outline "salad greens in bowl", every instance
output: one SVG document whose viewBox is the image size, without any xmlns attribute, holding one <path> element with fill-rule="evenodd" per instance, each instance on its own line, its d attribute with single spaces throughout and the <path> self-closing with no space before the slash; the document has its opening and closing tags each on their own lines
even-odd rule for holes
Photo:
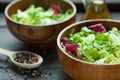
<svg viewBox="0 0 120 80">
<path fill-rule="evenodd" d="M 57 38 L 57 47 L 58 47 L 57 51 L 60 63 L 67 74 L 75 80 L 115 80 L 120 79 L 120 78 L 116 76 L 120 76 L 120 36 L 120 21 L 115 20 L 103 19 L 94 19 L 96 20 L 91 20 L 81 21 L 73 24 L 63 29 L 59 34 Z M 111 76 L 112 74 L 112 78 Z"/>
<path fill-rule="evenodd" d="M 42 7 L 41 6 L 37 7 L 36 8 L 34 4 L 31 4 L 26 10 L 22 11 L 19 9 L 18 8 L 17 13 L 14 14 L 10 17 L 15 21 L 23 24 L 34 25 L 41 25 L 39 26 L 47 25 L 56 24 L 63 21 L 67 19 L 72 15 L 73 11 L 72 9 L 69 9 L 64 12 L 61 10 L 60 6 L 55 4 L 51 4 L 49 8 L 46 10 Z"/>
<path fill-rule="evenodd" d="M 12 2 L 8 4 L 8 5 L 5 9 L 5 13 L 6 23 L 10 32 L 17 38 L 25 43 L 30 48 L 38 50 L 41 49 L 51 49 L 56 48 L 56 42 L 55 44 L 57 37 L 58 33 L 64 28 L 69 25 L 75 22 L 76 18 L 76 11 L 77 13 L 76 6 L 71 1 L 67 0 L 16 0 Z"/>
<path fill-rule="evenodd" d="M 102 23 L 98 23 L 96 24 L 82 27 L 79 32 L 75 33 L 73 33 L 73 30 L 70 34 L 70 37 L 66 38 L 68 37 L 63 37 L 61 40 L 61 44 L 65 50 L 67 52 L 74 57 L 78 58 L 79 59 L 84 61 L 91 62 L 98 64 L 105 64 L 120 63 L 120 31 L 115 26 L 110 30 L 106 31 L 105 26 L 104 27 Z"/>
</svg>

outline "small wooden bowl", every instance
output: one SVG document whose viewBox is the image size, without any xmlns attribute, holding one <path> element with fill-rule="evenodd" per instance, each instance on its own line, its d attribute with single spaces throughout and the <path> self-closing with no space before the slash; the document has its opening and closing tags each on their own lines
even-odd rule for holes
<svg viewBox="0 0 120 80">
<path fill-rule="evenodd" d="M 81 27 L 90 25 L 98 23 L 102 23 L 106 28 L 108 30 L 112 28 L 113 27 L 117 27 L 120 31 L 120 21 L 114 20 L 110 20 L 101 19 L 97 20 L 92 20 L 82 21 L 71 25 L 67 27 L 60 32 L 58 36 L 57 41 L 58 51 L 57 49 L 59 60 L 63 68 L 68 75 L 75 80 L 120 80 L 120 64 L 96 64 L 83 61 L 78 59 L 71 56 L 65 51 L 64 50 L 61 45 L 60 42 L 61 38 L 64 37 L 69 37 L 70 34 L 72 29 L 75 29 L 75 32 L 78 32 L 79 31 Z"/>
<path fill-rule="evenodd" d="M 76 18 L 76 8 L 74 4 L 68 0 L 16 0 L 14 1 L 8 5 L 5 9 L 5 13 L 6 21 L 8 27 L 11 33 L 17 38 L 24 42 L 29 46 L 32 48 L 37 49 L 48 49 L 55 48 L 56 46 L 56 39 L 58 34 L 62 29 L 71 24 L 75 22 Z M 23 10 L 27 9 L 31 4 L 33 4 L 37 7 L 38 6 L 40 6 L 46 9 L 48 9 L 48 7 L 52 4 L 60 5 L 61 9 L 64 11 L 66 11 L 68 9 L 72 9 L 73 11 L 72 15 L 66 20 L 62 22 L 56 24 L 43 26 L 28 25 L 22 24 L 14 21 L 9 17 L 13 14 L 16 13 L 18 9 Z"/>
</svg>

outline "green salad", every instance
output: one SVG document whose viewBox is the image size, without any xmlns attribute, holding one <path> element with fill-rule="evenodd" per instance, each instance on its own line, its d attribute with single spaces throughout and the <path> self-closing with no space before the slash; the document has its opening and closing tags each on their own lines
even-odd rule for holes
<svg viewBox="0 0 120 80">
<path fill-rule="evenodd" d="M 60 7 L 54 4 L 51 5 L 47 10 L 42 7 L 34 7 L 36 6 L 32 4 L 32 5 L 29 6 L 26 10 L 22 11 L 19 9 L 18 8 L 17 13 L 13 14 L 11 17 L 14 21 L 25 24 L 26 24 L 30 25 L 28 24 L 36 25 L 46 25 L 55 24 L 63 21 L 70 17 L 73 11 L 71 10 L 73 9 L 69 9 L 65 12 L 62 11 Z"/>
<path fill-rule="evenodd" d="M 106 30 L 104 26 L 102 26 L 104 25 L 100 23 L 98 24 L 87 26 L 85 26 L 81 28 L 80 32 L 76 33 L 74 33 L 74 31 L 71 32 L 70 37 L 63 37 L 61 40 L 61 44 L 63 48 L 66 52 L 72 56 L 84 61 L 90 62 L 98 64 L 107 64 L 120 63 L 120 31 L 115 27 L 114 26 L 111 30 L 107 31 Z"/>
</svg>

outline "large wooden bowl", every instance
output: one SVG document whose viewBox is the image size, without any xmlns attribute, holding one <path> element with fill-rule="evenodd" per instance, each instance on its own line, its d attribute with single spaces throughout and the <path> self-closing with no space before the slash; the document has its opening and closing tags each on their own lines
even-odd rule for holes
<svg viewBox="0 0 120 80">
<path fill-rule="evenodd" d="M 64 50 L 61 46 L 60 43 L 61 38 L 64 37 L 68 37 L 72 29 L 74 28 L 77 33 L 79 31 L 81 27 L 90 25 L 98 23 L 102 23 L 107 29 L 108 30 L 112 28 L 113 27 L 117 27 L 120 31 L 120 21 L 112 20 L 103 20 L 99 19 L 101 20 L 91 20 L 79 22 L 71 25 L 62 30 L 58 36 L 57 41 L 58 50 L 58 54 L 59 60 L 63 68 L 68 75 L 75 80 L 120 80 L 120 64 L 96 64 L 83 61 L 78 59 L 71 56 L 67 53 Z"/>
<path fill-rule="evenodd" d="M 56 46 L 56 39 L 58 34 L 62 29 L 71 24 L 75 22 L 76 18 L 75 20 L 76 14 L 76 8 L 74 4 L 68 0 L 16 0 L 14 1 L 8 5 L 5 9 L 5 13 L 6 21 L 8 27 L 10 31 L 13 35 L 27 44 L 31 47 L 37 49 L 42 49 L 55 48 Z M 56 24 L 43 26 L 27 25 L 21 24 L 12 20 L 10 17 L 12 14 L 16 13 L 18 9 L 24 10 L 28 8 L 31 4 L 33 4 L 37 7 L 38 6 L 40 6 L 46 9 L 48 9 L 48 7 L 52 4 L 60 5 L 61 9 L 64 11 L 68 10 L 66 9 L 71 9 L 73 10 L 73 14 L 66 20 Z"/>
</svg>

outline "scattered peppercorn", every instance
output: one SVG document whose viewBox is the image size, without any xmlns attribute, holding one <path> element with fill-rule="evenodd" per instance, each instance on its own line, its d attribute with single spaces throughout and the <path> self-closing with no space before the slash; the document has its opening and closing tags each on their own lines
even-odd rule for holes
<svg viewBox="0 0 120 80">
<path fill-rule="evenodd" d="M 24 80 L 27 80 L 28 76 L 27 78 L 27 75 L 24 75 Z"/>
<path fill-rule="evenodd" d="M 8 72 L 7 67 L 5 65 L 3 68 L 5 71 L 6 72 Z"/>
<path fill-rule="evenodd" d="M 8 63 L 9 57 L 7 56 L 5 60 L 6 63 Z"/>
<path fill-rule="evenodd" d="M 27 76 L 28 75 L 32 77 L 36 77 L 41 76 L 42 72 L 43 73 L 40 69 L 41 68 L 28 69 L 20 67 L 13 67 L 15 71 L 16 71 L 22 74 Z M 25 77 L 25 76 L 24 75 L 24 77 Z"/>
<path fill-rule="evenodd" d="M 49 73 L 50 77 L 52 74 L 53 73 Z"/>
</svg>

